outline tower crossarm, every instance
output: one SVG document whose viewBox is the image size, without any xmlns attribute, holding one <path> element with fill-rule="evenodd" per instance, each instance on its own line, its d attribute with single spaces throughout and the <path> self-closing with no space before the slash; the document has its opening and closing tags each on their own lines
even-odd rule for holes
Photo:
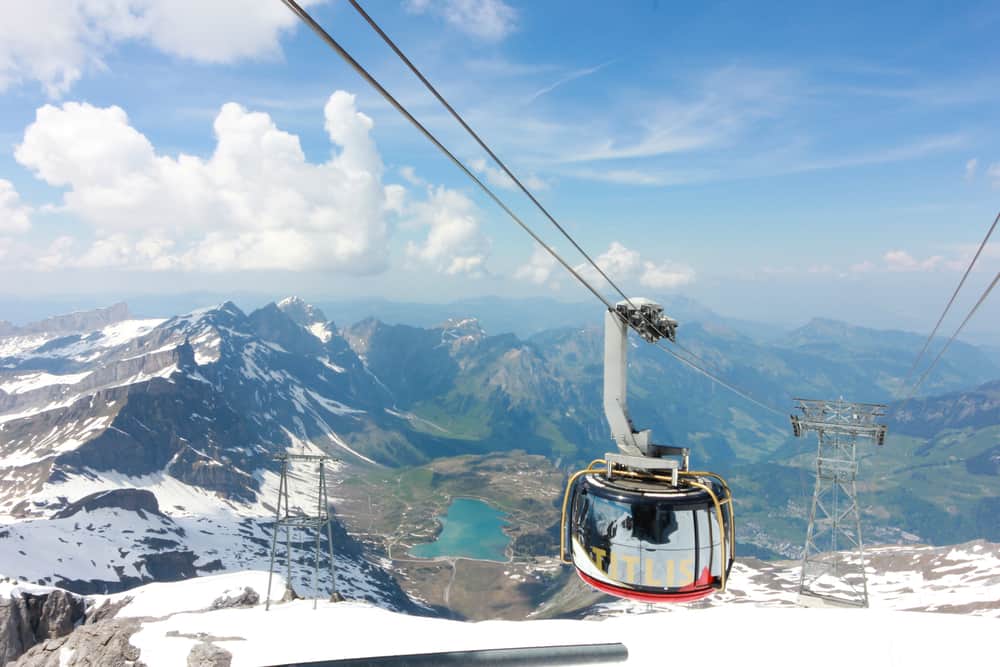
<svg viewBox="0 0 1000 667">
<path fill-rule="evenodd" d="M 815 431 L 821 436 L 846 436 L 858 438 L 867 438 L 873 440 L 879 445 L 883 445 L 887 434 L 887 426 L 877 421 L 886 414 L 886 406 L 881 404 L 859 403 L 852 403 L 841 400 L 831 401 L 795 398 L 800 414 L 794 414 L 790 417 L 794 436 L 801 437 L 808 431 Z"/>
</svg>

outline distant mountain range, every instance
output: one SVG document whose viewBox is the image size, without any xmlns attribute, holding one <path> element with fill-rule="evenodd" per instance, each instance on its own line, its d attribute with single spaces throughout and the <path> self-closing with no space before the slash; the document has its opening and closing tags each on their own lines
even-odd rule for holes
<svg viewBox="0 0 1000 667">
<path fill-rule="evenodd" d="M 269 545 L 268 521 L 277 484 L 275 455 L 292 448 L 333 453 L 347 466 L 405 466 L 459 454 L 519 450 L 545 455 L 566 469 L 607 452 L 611 444 L 601 407 L 602 330 L 596 326 L 551 328 L 523 339 L 512 334 L 490 335 L 471 312 L 424 327 L 366 319 L 342 327 L 327 319 L 327 310 L 290 297 L 247 314 L 231 302 L 167 319 L 132 319 L 124 305 L 8 329 L 0 337 L 0 515 L 0 572 L 59 583 L 83 591 L 116 590 L 141 581 L 174 578 L 217 569 L 260 567 Z M 888 445 L 866 455 L 863 479 L 867 530 L 874 541 L 959 541 L 983 536 L 998 540 L 994 509 L 998 501 L 996 383 L 1000 369 L 977 347 L 956 342 L 925 387 L 938 397 L 916 400 L 892 414 Z M 794 556 L 802 541 L 815 442 L 792 439 L 786 418 L 769 413 L 692 372 L 655 347 L 637 344 L 632 353 L 630 406 L 637 425 L 652 428 L 659 442 L 692 446 L 693 462 L 730 476 L 736 493 L 743 553 Z M 792 396 L 888 402 L 897 393 L 923 338 L 913 333 L 872 330 L 820 319 L 790 333 L 765 337 L 743 334 L 734 322 L 717 320 L 680 327 L 680 339 L 716 373 L 768 403 L 790 412 Z M 338 566 L 361 591 L 396 608 L 415 608 L 372 552 L 338 528 Z M 79 550 L 59 539 L 68 531 L 76 533 Z M 105 560 L 82 558 L 81 553 L 102 553 Z"/>
</svg>

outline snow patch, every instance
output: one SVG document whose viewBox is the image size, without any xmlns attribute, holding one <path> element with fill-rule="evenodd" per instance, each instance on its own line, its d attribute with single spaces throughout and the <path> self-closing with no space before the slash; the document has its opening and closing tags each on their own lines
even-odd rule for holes
<svg viewBox="0 0 1000 667">
<path fill-rule="evenodd" d="M 10 394 L 21 394 L 48 386 L 57 385 L 69 385 L 78 383 L 92 374 L 90 371 L 82 373 L 59 375 L 55 375 L 44 372 L 33 373 L 17 376 L 14 380 L 0 384 L 0 390 Z"/>
<path fill-rule="evenodd" d="M 317 322 L 309 325 L 306 329 L 323 343 L 329 342 L 332 338 L 332 333 L 328 331 L 326 323 Z"/>
</svg>

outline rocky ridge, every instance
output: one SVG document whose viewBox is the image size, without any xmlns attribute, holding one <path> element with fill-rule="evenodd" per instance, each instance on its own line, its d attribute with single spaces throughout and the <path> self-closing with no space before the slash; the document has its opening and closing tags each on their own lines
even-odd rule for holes
<svg viewBox="0 0 1000 667">
<path fill-rule="evenodd" d="M 59 332 L 0 339 L 0 573 L 86 593 L 122 590 L 150 581 L 169 581 L 227 569 L 266 566 L 271 540 L 272 503 L 277 494 L 277 455 L 289 450 L 317 453 L 325 450 L 365 466 L 375 460 L 348 445 L 352 433 L 367 433 L 407 422 L 382 410 L 391 399 L 340 336 L 321 336 L 294 321 L 274 304 L 247 315 L 230 302 L 166 320 L 119 320 L 93 331 Z M 420 611 L 382 567 L 379 555 L 366 550 L 334 522 L 336 570 L 349 594 L 395 608 Z M 315 470 L 297 471 L 301 487 L 292 497 L 301 508 L 315 492 Z M 329 586 L 329 563 L 324 560 L 320 584 Z M 336 486 L 339 463 L 326 470 Z M 93 322 L 80 316 L 79 327 Z"/>
</svg>

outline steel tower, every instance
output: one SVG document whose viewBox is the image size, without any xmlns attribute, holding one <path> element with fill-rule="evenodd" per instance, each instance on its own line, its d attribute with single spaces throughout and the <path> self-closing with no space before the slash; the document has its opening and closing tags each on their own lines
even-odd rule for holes
<svg viewBox="0 0 1000 667">
<path fill-rule="evenodd" d="M 284 453 L 275 458 L 282 463 L 275 519 L 272 536 L 268 585 L 265 609 L 269 611 L 272 580 L 276 565 L 275 561 L 278 549 L 278 537 L 281 527 L 285 529 L 286 590 L 283 599 L 293 599 L 298 597 L 293 588 L 292 567 L 293 559 L 293 548 L 292 529 L 297 528 L 307 531 L 313 530 L 315 539 L 313 552 L 312 574 L 314 595 L 318 590 L 318 579 L 321 556 L 321 539 L 324 532 L 327 540 L 331 589 L 330 601 L 337 601 L 341 599 L 336 589 L 332 532 L 326 481 L 326 465 L 332 459 L 325 455 Z M 291 466 L 296 462 L 314 465 L 317 485 L 314 509 L 293 505 L 289 488 L 292 477 Z M 317 602 L 314 597 L 314 609 Z"/>
<path fill-rule="evenodd" d="M 792 414 L 791 421 L 794 435 L 801 438 L 808 430 L 817 432 L 816 480 L 802 562 L 799 591 L 799 603 L 808 606 L 839 606 L 868 607 L 868 595 L 856 484 L 857 470 L 856 448 L 858 440 L 871 440 L 882 446 L 886 435 L 886 425 L 876 421 L 885 414 L 885 405 L 802 399 L 794 399 L 802 415 Z"/>
</svg>

